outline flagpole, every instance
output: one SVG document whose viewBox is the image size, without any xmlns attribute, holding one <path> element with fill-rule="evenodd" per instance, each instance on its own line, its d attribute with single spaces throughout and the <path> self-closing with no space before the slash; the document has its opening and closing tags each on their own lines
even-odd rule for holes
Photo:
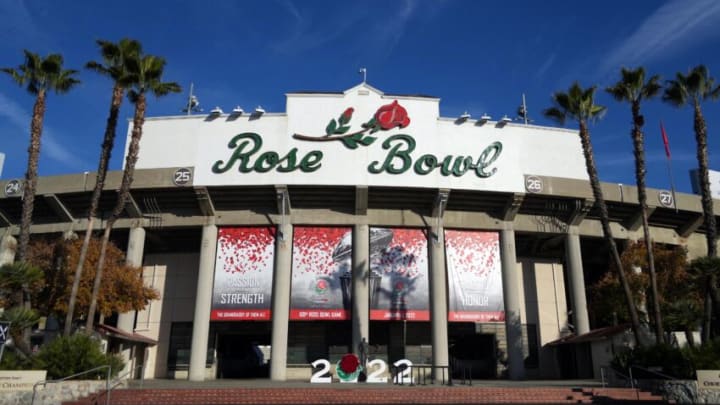
<svg viewBox="0 0 720 405">
<path fill-rule="evenodd" d="M 662 121 L 660 121 L 661 132 L 663 143 L 665 148 L 666 160 L 668 170 L 668 174 L 670 181 L 673 203 L 676 213 L 678 213 L 678 209 L 676 196 L 674 179 L 672 170 L 670 149 L 669 144 L 669 140 L 665 131 Z"/>
</svg>

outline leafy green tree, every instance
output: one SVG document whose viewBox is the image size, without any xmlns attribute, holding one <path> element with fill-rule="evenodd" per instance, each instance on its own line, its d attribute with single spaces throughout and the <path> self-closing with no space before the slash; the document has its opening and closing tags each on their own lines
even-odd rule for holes
<svg viewBox="0 0 720 405">
<path fill-rule="evenodd" d="M 24 86 L 29 93 L 35 96 L 35 100 L 30 127 L 30 144 L 28 150 L 28 160 L 23 189 L 20 232 L 15 260 L 20 262 L 24 261 L 29 239 L 38 175 L 38 167 L 44 116 L 46 109 L 46 98 L 49 91 L 61 94 L 68 92 L 80 82 L 75 76 L 78 71 L 63 68 L 63 57 L 59 54 L 51 54 L 44 58 L 35 53 L 24 50 L 25 62 L 16 68 L 4 68 L 0 70 L 10 75 L 19 86 Z M 30 332 L 27 328 L 23 335 L 24 344 L 29 346 Z M 30 309 L 29 297 L 23 297 L 25 309 Z"/>
<path fill-rule="evenodd" d="M 21 356 L 25 357 L 30 354 L 29 342 L 24 341 L 23 331 L 28 329 L 38 321 L 39 317 L 36 311 L 23 305 L 23 297 L 30 297 L 42 287 L 44 276 L 40 269 L 25 262 L 16 262 L 0 266 L 0 306 L 5 309 L 0 316 L 0 320 L 11 322 L 10 333 L 16 348 L 21 352 Z M 16 294 L 17 290 L 23 294 Z"/>
<path fill-rule="evenodd" d="M 624 68 L 621 69 L 621 79 L 613 86 L 606 89 L 616 100 L 621 102 L 625 101 L 630 103 L 633 123 L 631 133 L 635 163 L 635 174 L 641 213 L 643 230 L 646 247 L 652 302 L 652 306 L 654 314 L 656 344 L 662 343 L 664 339 L 660 301 L 658 296 L 657 279 L 648 219 L 648 210 L 646 186 L 646 173 L 643 126 L 645 117 L 640 113 L 641 102 L 656 96 L 661 91 L 660 78 L 657 74 L 645 80 L 646 75 L 643 67 L 639 67 L 633 70 Z"/>
<path fill-rule="evenodd" d="M 675 79 L 666 81 L 665 91 L 662 100 L 676 107 L 691 105 L 694 112 L 694 118 L 693 123 L 696 142 L 696 151 L 699 169 L 698 175 L 704 219 L 708 257 L 717 257 L 717 227 L 709 181 L 709 165 L 707 135 L 707 127 L 702 111 L 701 105 L 703 101 L 716 100 L 720 97 L 720 86 L 716 85 L 714 78 L 710 76 L 707 67 L 699 65 L 690 70 L 687 75 L 678 72 Z M 707 276 L 706 285 L 707 294 L 705 300 L 706 307 L 703 332 L 705 341 L 709 341 L 713 312 L 720 315 L 720 293 L 717 287 L 717 274 L 720 268 L 717 268 Z"/>
<path fill-rule="evenodd" d="M 130 100 L 135 106 L 132 131 L 120 188 L 115 206 L 106 224 L 103 236 L 100 256 L 97 267 L 88 316 L 86 323 L 86 330 L 91 332 L 97 304 L 97 299 L 100 288 L 107 244 L 109 240 L 111 230 L 124 209 L 130 193 L 130 188 L 133 180 L 135 165 L 138 159 L 141 139 L 147 105 L 146 97 L 148 92 L 153 94 L 157 97 L 165 96 L 171 93 L 177 93 L 181 91 L 181 87 L 176 82 L 163 82 L 162 78 L 166 62 L 164 58 L 151 55 L 139 55 L 139 56 L 127 59 L 129 72 L 133 77 L 133 84 L 128 94 Z"/>
<path fill-rule="evenodd" d="M 542 112 L 548 118 L 564 124 L 569 117 L 579 123 L 579 134 L 586 164 L 586 168 L 595 200 L 595 205 L 599 208 L 601 223 L 605 238 L 610 248 L 612 259 L 617 269 L 631 321 L 631 325 L 637 344 L 641 345 L 640 323 L 630 288 L 624 272 L 617 247 L 611 231 L 608 211 L 601 187 L 590 139 L 590 133 L 588 127 L 589 122 L 599 119 L 606 112 L 606 107 L 595 104 L 594 98 L 596 86 L 585 89 L 581 88 L 577 81 L 569 88 L 567 93 L 557 92 L 552 95 L 553 106 Z"/>
<path fill-rule="evenodd" d="M 76 265 L 65 322 L 64 335 L 68 336 L 71 330 L 78 290 L 92 233 L 93 227 L 106 177 L 108 166 L 115 140 L 119 112 L 126 89 L 133 84 L 134 76 L 130 74 L 127 59 L 136 58 L 141 52 L 141 45 L 137 40 L 123 39 L 117 43 L 101 40 L 97 41 L 102 58 L 102 62 L 92 61 L 87 63 L 85 67 L 113 79 L 113 85 L 109 111 L 99 159 L 95 185 L 92 193 L 90 205 L 87 215 L 87 225 L 83 243 L 80 253 L 80 258 Z"/>
</svg>

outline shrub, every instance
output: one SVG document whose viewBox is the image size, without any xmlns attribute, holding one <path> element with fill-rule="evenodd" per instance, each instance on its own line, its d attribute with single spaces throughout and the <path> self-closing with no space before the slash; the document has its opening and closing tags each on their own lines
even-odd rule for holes
<svg viewBox="0 0 720 405">
<path fill-rule="evenodd" d="M 706 370 L 715 370 L 720 369 L 720 338 L 715 339 L 697 347 L 688 347 L 683 350 L 683 353 L 689 358 L 695 369 Z"/>
<path fill-rule="evenodd" d="M 35 367 L 47 370 L 47 379 L 59 379 L 104 365 L 111 365 L 111 374 L 116 375 L 125 366 L 122 360 L 118 355 L 106 354 L 101 351 L 99 342 L 95 339 L 82 333 L 77 333 L 68 337 L 59 337 L 42 347 L 34 358 Z M 102 378 L 106 376 L 107 370 L 99 370 L 95 373 L 89 374 L 79 377 L 83 379 Z"/>
<path fill-rule="evenodd" d="M 686 379 L 690 379 L 694 378 L 694 367 L 690 360 L 679 348 L 666 344 L 660 344 L 646 347 L 639 347 L 634 349 L 621 351 L 616 354 L 612 361 L 612 366 L 622 373 L 626 373 L 629 366 L 636 366 L 640 368 L 633 368 L 633 377 L 640 378 L 656 379 L 660 377 L 642 369 L 650 369 L 677 378 Z"/>
</svg>

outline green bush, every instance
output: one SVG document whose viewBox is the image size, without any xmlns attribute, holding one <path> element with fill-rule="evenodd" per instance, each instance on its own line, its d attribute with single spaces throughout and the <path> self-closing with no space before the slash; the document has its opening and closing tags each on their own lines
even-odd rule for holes
<svg viewBox="0 0 720 405">
<path fill-rule="evenodd" d="M 691 359 L 686 356 L 682 350 L 673 346 L 666 344 L 649 346 L 637 348 L 618 352 L 613 359 L 611 365 L 619 371 L 623 373 L 627 373 L 627 369 L 631 366 L 635 366 L 639 368 L 633 368 L 633 376 L 637 378 L 647 378 L 652 379 L 660 377 L 650 372 L 642 370 L 648 369 L 677 378 L 684 379 L 691 379 L 695 378 L 694 368 Z"/>
<path fill-rule="evenodd" d="M 122 360 L 118 355 L 106 354 L 101 351 L 99 341 L 81 332 L 68 337 L 58 337 L 51 342 L 41 347 L 34 359 L 35 368 L 47 370 L 47 379 L 59 379 L 104 365 L 111 365 L 111 375 L 116 375 L 125 366 Z M 102 378 L 106 376 L 107 370 L 102 369 L 97 372 L 79 377 L 80 379 Z"/>
<path fill-rule="evenodd" d="M 6 347 L 3 353 L 2 360 L 0 363 L 0 370 L 27 370 L 32 369 L 32 363 L 30 359 L 17 353 L 16 351 Z"/>
<path fill-rule="evenodd" d="M 689 358 L 695 369 L 706 370 L 716 370 L 720 369 L 720 338 L 717 338 L 701 346 L 683 349 L 683 352 L 687 358 Z"/>
</svg>

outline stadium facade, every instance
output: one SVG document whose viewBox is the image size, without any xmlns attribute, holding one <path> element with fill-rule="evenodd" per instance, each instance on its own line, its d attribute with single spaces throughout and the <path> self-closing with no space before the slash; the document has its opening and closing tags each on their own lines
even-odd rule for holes
<svg viewBox="0 0 720 405">
<path fill-rule="evenodd" d="M 368 341 L 369 356 L 390 363 L 405 358 L 416 364 L 471 367 L 477 377 L 514 379 L 593 375 L 589 353 L 561 354 L 551 343 L 571 333 L 582 334 L 590 331 L 586 289 L 590 277 L 606 269 L 605 249 L 577 131 L 515 123 L 505 119 L 440 118 L 438 98 L 416 95 L 390 95 L 363 83 L 343 92 L 289 92 L 285 113 L 241 112 L 147 118 L 131 198 L 113 234 L 132 264 L 143 266 L 146 283 L 158 289 L 162 297 L 140 312 L 122 314 L 108 330 L 125 340 L 133 365 L 144 364 L 145 378 L 187 378 L 197 380 L 258 375 L 265 370 L 274 381 L 310 377 L 310 362 L 324 358 L 333 362 Z M 32 229 L 34 235 L 83 230 L 95 174 L 84 173 L 40 178 Z M 651 229 L 656 243 L 686 246 L 692 258 L 706 253 L 699 197 L 651 189 L 649 195 Z M 641 216 L 635 187 L 603 183 L 615 237 L 622 241 L 642 239 Z M 0 200 L 0 234 L 17 232 L 20 219 L 20 202 L 16 179 L 0 181 L 5 191 Z M 114 201 L 122 172 L 110 172 L 101 203 L 100 216 L 105 219 Z M 158 342 L 142 351 L 143 343 Z"/>
</svg>

